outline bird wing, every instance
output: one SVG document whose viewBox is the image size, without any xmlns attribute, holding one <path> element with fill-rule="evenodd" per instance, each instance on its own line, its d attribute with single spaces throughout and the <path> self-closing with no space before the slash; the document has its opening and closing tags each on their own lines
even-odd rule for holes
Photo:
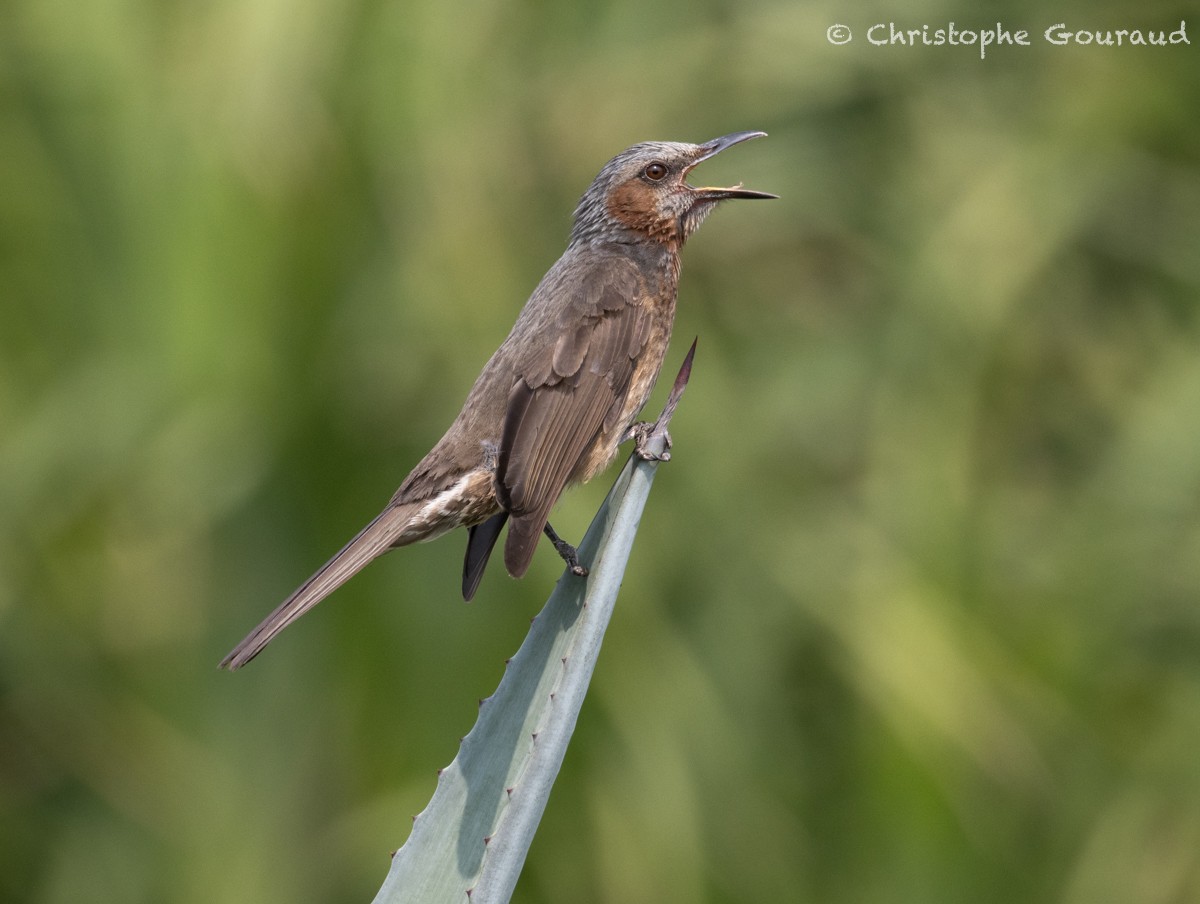
<svg viewBox="0 0 1200 904">
<path fill-rule="evenodd" d="M 552 506 L 601 432 L 612 431 L 624 407 L 637 359 L 648 342 L 655 313 L 639 272 L 629 260 L 604 257 L 558 288 L 560 312 L 549 342 L 529 349 L 514 362 L 515 379 L 509 395 L 497 460 L 496 484 L 498 497 L 511 518 L 505 549 L 505 568 L 515 577 L 521 577 L 528 567 Z"/>
</svg>

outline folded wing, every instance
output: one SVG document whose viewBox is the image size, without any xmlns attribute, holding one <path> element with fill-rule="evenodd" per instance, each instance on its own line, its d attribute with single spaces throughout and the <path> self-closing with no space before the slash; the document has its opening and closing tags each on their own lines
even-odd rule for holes
<svg viewBox="0 0 1200 904">
<path fill-rule="evenodd" d="M 505 546 L 505 566 L 517 578 L 526 572 L 552 507 L 598 439 L 615 442 L 612 435 L 626 402 L 636 363 L 650 336 L 653 313 L 637 268 L 629 261 L 617 257 L 603 259 L 560 290 L 564 293 L 555 340 L 535 348 L 516 362 L 514 383 L 510 392 L 497 461 L 497 496 L 511 518 Z"/>
</svg>

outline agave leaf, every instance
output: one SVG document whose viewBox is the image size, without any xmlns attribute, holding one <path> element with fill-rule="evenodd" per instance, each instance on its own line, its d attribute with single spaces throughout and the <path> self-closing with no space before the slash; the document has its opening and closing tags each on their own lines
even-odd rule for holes
<svg viewBox="0 0 1200 904">
<path fill-rule="evenodd" d="M 374 904 L 502 904 L 509 901 L 576 724 L 623 577 L 639 522 L 658 464 L 633 455 L 623 469 L 579 546 L 579 558 L 591 572 L 585 580 L 565 571 L 516 655 L 510 660 L 496 692 L 481 703 L 479 717 L 451 764 L 441 771 L 431 802 L 414 820 L 410 837 L 394 857 L 387 877 Z M 666 452 L 665 429 L 690 372 L 694 342 L 664 412 L 646 445 L 653 454 Z"/>
</svg>

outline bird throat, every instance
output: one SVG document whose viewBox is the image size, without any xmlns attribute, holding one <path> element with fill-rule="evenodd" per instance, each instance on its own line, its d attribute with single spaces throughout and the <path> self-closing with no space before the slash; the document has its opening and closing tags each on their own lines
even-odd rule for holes
<svg viewBox="0 0 1200 904">
<path fill-rule="evenodd" d="M 664 215 L 660 212 L 656 195 L 652 189 L 638 181 L 630 181 L 620 186 L 609 194 L 606 205 L 609 216 L 620 225 L 654 241 L 678 250 L 686 236 L 682 220 L 679 216 Z"/>
</svg>

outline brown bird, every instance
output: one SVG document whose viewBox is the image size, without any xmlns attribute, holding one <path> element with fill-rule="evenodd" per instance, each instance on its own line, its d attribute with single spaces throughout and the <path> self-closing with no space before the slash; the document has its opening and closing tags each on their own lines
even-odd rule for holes
<svg viewBox="0 0 1200 904">
<path fill-rule="evenodd" d="M 403 482 L 384 510 L 313 576 L 284 601 L 221 662 L 223 668 L 238 669 L 257 655 L 277 634 L 387 550 L 436 537 L 462 525 L 470 528 L 462 578 L 464 599 L 473 597 L 503 525 L 510 524 L 504 549 L 505 567 L 514 578 L 525 574 L 541 534 L 546 533 L 575 574 L 586 575 L 571 546 L 558 538 L 548 523 L 549 512 L 567 485 L 588 481 L 614 460 L 621 442 L 645 436 L 633 422 L 649 396 L 662 365 L 673 325 L 682 245 L 720 201 L 731 198 L 773 198 L 777 196 L 734 187 L 692 187 L 685 180 L 694 166 L 731 146 L 766 134 L 745 130 L 701 144 L 650 142 L 633 146 L 607 162 L 578 203 L 568 247 L 533 292 L 507 338 L 484 367 L 450 429 Z"/>
</svg>

